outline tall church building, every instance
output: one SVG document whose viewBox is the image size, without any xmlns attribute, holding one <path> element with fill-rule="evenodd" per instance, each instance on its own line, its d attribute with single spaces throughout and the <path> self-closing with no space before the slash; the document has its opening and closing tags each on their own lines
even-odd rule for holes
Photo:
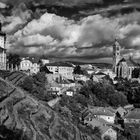
<svg viewBox="0 0 140 140">
<path fill-rule="evenodd" d="M 6 70 L 6 47 L 5 49 L 6 41 L 6 34 L 1 31 L 2 26 L 0 22 L 0 70 Z"/>
<path fill-rule="evenodd" d="M 123 78 L 131 79 L 134 78 L 133 75 L 133 70 L 136 68 L 140 68 L 140 65 L 133 61 L 133 60 L 131 57 L 127 58 L 123 58 L 125 57 L 121 56 L 121 47 L 118 41 L 116 40 L 113 46 L 113 70 L 116 74 L 116 77 Z"/>
</svg>

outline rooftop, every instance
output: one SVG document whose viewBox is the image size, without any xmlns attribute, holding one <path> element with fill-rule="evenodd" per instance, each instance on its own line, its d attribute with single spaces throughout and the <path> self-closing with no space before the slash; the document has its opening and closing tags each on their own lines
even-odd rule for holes
<svg viewBox="0 0 140 140">
<path fill-rule="evenodd" d="M 122 62 L 126 62 L 128 66 L 132 67 L 134 66 L 137 67 L 135 66 L 139 67 L 140 65 L 137 63 L 131 58 L 127 59 L 127 60 L 124 58 L 123 58 L 119 61 L 118 65 Z"/>
<path fill-rule="evenodd" d="M 94 108 L 89 108 L 89 109 L 93 115 L 97 115 L 110 116 L 114 116 L 115 111 L 113 109 L 104 107 L 92 107 Z"/>
<path fill-rule="evenodd" d="M 140 119 L 140 108 L 135 108 L 137 109 L 134 109 L 128 113 L 125 117 L 127 119 Z"/>
</svg>

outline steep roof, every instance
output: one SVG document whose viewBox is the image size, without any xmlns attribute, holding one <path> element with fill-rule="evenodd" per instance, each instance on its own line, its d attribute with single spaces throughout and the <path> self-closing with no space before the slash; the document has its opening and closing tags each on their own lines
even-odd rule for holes
<svg viewBox="0 0 140 140">
<path fill-rule="evenodd" d="M 135 60 L 133 60 L 130 58 L 126 61 L 128 66 L 139 66 L 139 64 L 135 62 L 133 61 Z"/>
<path fill-rule="evenodd" d="M 127 119 L 140 119 L 140 108 L 137 108 L 133 110 L 128 113 L 125 117 Z"/>
<path fill-rule="evenodd" d="M 140 65 L 138 63 L 134 62 L 135 61 L 131 58 L 127 59 L 123 58 L 118 62 L 117 66 L 118 65 L 122 62 L 126 62 L 129 67 L 140 67 Z"/>
<path fill-rule="evenodd" d="M 113 114 L 112 110 L 109 109 L 104 107 L 94 107 L 96 108 L 91 108 L 89 109 L 93 115 L 99 115 L 110 116 L 114 116 L 114 112 Z"/>
</svg>

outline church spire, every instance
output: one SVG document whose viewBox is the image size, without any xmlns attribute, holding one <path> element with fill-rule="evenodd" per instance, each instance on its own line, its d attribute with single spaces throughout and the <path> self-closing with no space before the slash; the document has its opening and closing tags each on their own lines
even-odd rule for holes
<svg viewBox="0 0 140 140">
<path fill-rule="evenodd" d="M 115 42 L 113 46 L 113 69 L 115 72 L 115 67 L 116 67 L 121 58 L 120 50 L 121 52 L 121 47 L 117 39 L 115 39 Z"/>
</svg>

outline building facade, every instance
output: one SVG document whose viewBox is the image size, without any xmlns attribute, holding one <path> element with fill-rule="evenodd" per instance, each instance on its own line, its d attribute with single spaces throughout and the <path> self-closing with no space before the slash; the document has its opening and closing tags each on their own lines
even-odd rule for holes
<svg viewBox="0 0 140 140">
<path fill-rule="evenodd" d="M 73 71 L 74 69 L 72 65 L 67 63 L 57 62 L 53 63 L 46 64 L 46 66 L 49 70 L 50 71 L 54 73 L 52 74 L 56 74 L 57 73 L 61 75 L 62 77 L 63 79 L 63 77 L 67 79 L 72 79 L 73 80 L 74 79 L 73 75 Z"/>
<path fill-rule="evenodd" d="M 38 71 L 39 73 L 40 67 L 38 63 L 38 60 L 36 60 L 33 58 L 22 58 L 21 62 L 20 63 L 20 70 L 25 71 L 30 73 L 28 74 L 36 74 Z"/>
<path fill-rule="evenodd" d="M 6 70 L 6 60 L 7 62 L 6 57 L 6 47 L 5 49 L 6 45 L 6 34 L 1 31 L 1 23 L 0 26 L 0 69 L 2 70 Z"/>
<path fill-rule="evenodd" d="M 121 57 L 121 48 L 120 44 L 116 41 L 114 45 L 113 46 L 113 70 L 116 74 L 116 77 L 123 78 L 131 79 L 133 78 L 132 73 L 133 75 L 133 70 L 136 68 L 140 68 L 139 65 L 138 63 L 137 65 L 136 61 L 135 63 L 131 57 L 127 58 L 129 59 L 123 57 L 122 55 Z"/>
</svg>

